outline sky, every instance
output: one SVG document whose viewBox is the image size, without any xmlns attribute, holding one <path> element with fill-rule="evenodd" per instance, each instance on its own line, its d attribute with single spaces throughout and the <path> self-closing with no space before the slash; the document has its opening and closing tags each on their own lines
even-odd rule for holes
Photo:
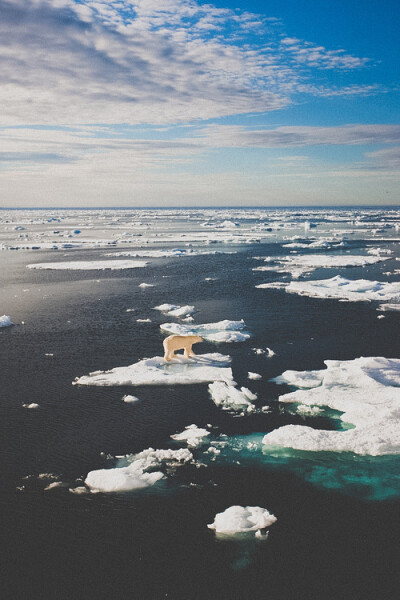
<svg viewBox="0 0 400 600">
<path fill-rule="evenodd" d="M 287 206 L 400 205 L 400 75 L 399 1 L 393 0 L 216 0 L 212 3 L 190 0 L 0 0 L 0 207 Z"/>
</svg>

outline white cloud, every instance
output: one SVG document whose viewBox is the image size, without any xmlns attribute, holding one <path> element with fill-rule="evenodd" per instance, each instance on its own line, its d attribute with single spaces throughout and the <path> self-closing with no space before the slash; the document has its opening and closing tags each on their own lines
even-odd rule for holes
<svg viewBox="0 0 400 600">
<path fill-rule="evenodd" d="M 1 124 L 140 123 L 177 123 L 243 113 L 266 112 L 287 106 L 290 102 L 290 95 L 306 84 L 303 68 L 313 66 L 323 69 L 352 69 L 364 66 L 368 59 L 352 57 L 341 50 L 330 51 L 301 40 L 281 40 L 281 24 L 261 16 L 188 0 L 167 0 L 85 1 L 78 4 L 72 0 L 3 0 L 0 28 Z M 321 95 L 320 87 L 311 86 L 308 93 Z M 251 41 L 246 37 L 249 31 L 258 33 Z M 325 96 L 330 89 L 325 85 Z"/>
</svg>

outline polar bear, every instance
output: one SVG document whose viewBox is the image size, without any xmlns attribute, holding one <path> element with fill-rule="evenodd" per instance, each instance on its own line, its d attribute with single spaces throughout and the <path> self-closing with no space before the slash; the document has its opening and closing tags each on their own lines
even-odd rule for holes
<svg viewBox="0 0 400 600">
<path fill-rule="evenodd" d="M 184 354 L 185 358 L 191 358 L 195 355 L 192 349 L 192 345 L 200 342 L 204 341 L 203 338 L 197 335 L 171 335 L 163 340 L 164 356 L 165 360 L 168 361 L 175 357 L 175 351 L 180 349 L 184 349 Z"/>
</svg>

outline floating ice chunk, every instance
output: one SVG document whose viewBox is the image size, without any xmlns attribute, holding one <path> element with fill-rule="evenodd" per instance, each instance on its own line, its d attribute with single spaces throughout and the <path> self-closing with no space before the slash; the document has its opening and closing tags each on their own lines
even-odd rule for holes
<svg viewBox="0 0 400 600">
<path fill-rule="evenodd" d="M 151 319 L 147 318 L 148 319 L 136 319 L 136 322 L 141 323 L 150 323 L 152 322 Z"/>
<path fill-rule="evenodd" d="M 197 425 L 193 424 L 186 427 L 185 430 L 177 434 L 171 435 L 171 438 L 176 441 L 185 441 L 189 447 L 197 447 L 201 445 L 210 434 L 206 429 L 197 427 Z"/>
<path fill-rule="evenodd" d="M 67 270 L 117 270 L 138 268 L 145 267 L 148 263 L 144 261 L 122 260 L 109 260 L 105 261 L 76 261 L 62 262 L 42 263 L 28 264 L 26 268 L 35 269 Z"/>
<path fill-rule="evenodd" d="M 115 368 L 109 371 L 98 371 L 76 379 L 74 384 L 104 386 L 133 385 L 166 385 L 208 383 L 212 381 L 224 381 L 233 382 L 232 370 L 229 366 L 231 357 L 215 353 L 198 355 L 194 358 L 188 359 L 181 355 L 177 355 L 168 362 L 162 357 L 155 357 L 142 360 L 130 366 Z"/>
<path fill-rule="evenodd" d="M 154 287 L 154 284 L 151 284 L 143 282 L 144 283 L 140 283 L 138 287 L 142 288 L 153 287 Z"/>
<path fill-rule="evenodd" d="M 191 315 L 195 312 L 195 307 L 191 305 L 186 305 L 182 306 L 170 304 L 165 303 L 161 305 L 154 307 L 155 309 L 165 313 L 170 316 L 176 317 L 178 318 L 187 317 Z"/>
<path fill-rule="evenodd" d="M 123 397 L 123 401 L 126 403 L 135 403 L 139 401 L 140 401 L 140 399 L 132 395 L 126 395 Z"/>
<path fill-rule="evenodd" d="M 267 357 L 271 357 L 275 355 L 275 352 L 271 349 L 268 347 L 264 348 L 266 349 L 260 348 L 252 348 L 252 350 L 255 354 L 260 355 L 266 355 Z"/>
<path fill-rule="evenodd" d="M 310 406 L 301 404 L 297 406 L 297 413 L 303 416 L 312 416 L 319 415 L 322 411 L 322 409 L 316 406 Z"/>
<path fill-rule="evenodd" d="M 102 469 L 89 472 L 85 480 L 85 484 L 89 488 L 91 492 L 122 492 L 135 490 L 150 487 L 165 477 L 163 472 L 153 470 L 158 469 L 164 465 L 169 466 L 178 466 L 190 462 L 194 457 L 188 449 L 172 450 L 156 450 L 150 448 L 137 454 L 126 457 L 125 462 L 129 462 L 128 466 L 106 469 Z"/>
<path fill-rule="evenodd" d="M 191 325 L 187 325 L 172 323 L 167 323 L 160 325 L 161 330 L 168 332 L 169 334 L 184 335 L 200 335 L 204 340 L 214 342 L 239 342 L 247 340 L 251 334 L 241 331 L 245 326 L 243 320 L 237 321 L 224 320 L 219 322 L 213 323 Z"/>
<path fill-rule="evenodd" d="M 241 533 L 261 531 L 270 526 L 277 521 L 277 518 L 266 509 L 256 506 L 231 506 L 223 512 L 216 515 L 212 524 L 206 525 L 217 533 L 229 534 L 228 535 Z"/>
<path fill-rule="evenodd" d="M 209 385 L 209 391 L 212 399 L 216 405 L 221 407 L 224 410 L 242 410 L 244 409 L 250 412 L 256 408 L 252 402 L 257 399 L 257 395 L 253 393 L 246 387 L 239 389 L 232 384 L 224 381 L 215 381 Z"/>
<path fill-rule="evenodd" d="M 11 320 L 10 316 L 4 315 L 0 317 L 0 328 L 3 327 L 7 327 L 13 325 L 13 324 L 11 321 Z"/>
<path fill-rule="evenodd" d="M 324 451 L 346 451 L 362 454 L 379 455 L 400 453 L 400 359 L 378 358 L 360 358 L 348 361 L 325 360 L 327 370 L 304 372 L 287 371 L 274 380 L 306 388 L 280 396 L 279 401 L 311 406 L 325 406 L 343 413 L 341 417 L 342 422 L 354 424 L 354 428 L 343 431 L 325 431 L 297 425 L 288 425 L 272 431 L 263 438 L 263 444 L 270 446 L 281 446 L 301 450 Z"/>
<path fill-rule="evenodd" d="M 254 380 L 258 380 L 262 378 L 262 376 L 260 374 L 252 372 L 248 372 L 248 379 Z"/>
<path fill-rule="evenodd" d="M 388 249 L 376 248 L 369 248 L 371 249 L 367 250 L 368 254 L 376 255 L 379 256 L 386 255 L 388 256 L 392 254 L 392 250 Z"/>
<path fill-rule="evenodd" d="M 36 403 L 31 403 L 29 404 L 25 404 L 21 405 L 25 408 L 30 409 L 36 409 L 40 407 L 40 405 Z"/>
<path fill-rule="evenodd" d="M 378 310 L 381 311 L 399 311 L 400 309 L 400 304 L 385 303 L 380 305 L 379 304 Z"/>
<path fill-rule="evenodd" d="M 284 288 L 286 292 L 305 296 L 332 299 L 338 299 L 348 301 L 385 301 L 400 302 L 400 282 L 395 282 L 391 283 L 366 280 L 361 279 L 352 281 L 340 276 L 336 276 L 330 279 L 305 281 L 297 282 L 292 281 L 287 284 L 282 282 L 261 284 L 256 286 L 258 288 L 267 288 L 274 289 Z"/>
</svg>

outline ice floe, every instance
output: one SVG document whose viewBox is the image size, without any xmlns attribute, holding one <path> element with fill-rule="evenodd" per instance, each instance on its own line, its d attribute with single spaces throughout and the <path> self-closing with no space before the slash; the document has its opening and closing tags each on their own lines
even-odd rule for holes
<svg viewBox="0 0 400 600">
<path fill-rule="evenodd" d="M 118 270 L 138 268 L 145 267 L 148 263 L 145 261 L 123 260 L 107 260 L 105 261 L 77 261 L 41 263 L 28 264 L 26 268 L 35 269 L 64 270 Z"/>
<path fill-rule="evenodd" d="M 160 326 L 161 330 L 170 333 L 168 334 L 185 335 L 200 335 L 204 340 L 212 342 L 241 342 L 250 338 L 250 334 L 242 331 L 245 327 L 244 320 L 238 321 L 223 320 L 219 322 L 202 324 L 187 325 L 172 323 L 165 323 Z"/>
<path fill-rule="evenodd" d="M 191 305 L 187 305 L 181 306 L 172 304 L 164 303 L 164 304 L 154 307 L 154 309 L 167 314 L 169 316 L 180 318 L 186 318 L 192 315 L 195 311 L 195 307 Z"/>
<path fill-rule="evenodd" d="M 209 385 L 209 390 L 211 397 L 215 404 L 225 410 L 235 411 L 238 410 L 252 412 L 255 410 L 255 406 L 252 401 L 257 400 L 257 395 L 252 392 L 246 387 L 241 387 L 239 390 L 232 382 L 220 381 L 215 381 Z"/>
<path fill-rule="evenodd" d="M 129 366 L 115 368 L 108 371 L 97 371 L 76 379 L 73 383 L 81 385 L 108 386 L 130 385 L 134 386 L 143 385 L 166 385 L 208 383 L 214 381 L 222 381 L 233 382 L 233 377 L 230 365 L 230 357 L 217 353 L 198 355 L 193 359 L 188 359 L 181 355 L 177 355 L 168 362 L 162 357 L 156 357 L 144 359 Z"/>
<path fill-rule="evenodd" d="M 22 405 L 24 408 L 31 409 L 36 409 L 40 407 L 40 405 L 36 403 L 32 403 L 28 404 L 26 403 Z"/>
<path fill-rule="evenodd" d="M 385 301 L 395 303 L 400 303 L 400 282 L 383 282 L 360 279 L 356 280 L 349 280 L 338 275 L 330 279 L 303 281 L 292 281 L 288 283 L 278 282 L 266 283 L 255 286 L 258 288 L 265 289 L 285 289 L 286 292 L 306 296 L 319 298 L 336 299 L 347 301 Z"/>
<path fill-rule="evenodd" d="M 184 431 L 170 436 L 173 440 L 180 442 L 186 442 L 188 446 L 193 448 L 199 446 L 205 442 L 207 437 L 210 435 L 210 432 L 203 428 L 199 428 L 197 425 L 193 424 L 186 427 Z"/>
<path fill-rule="evenodd" d="M 256 506 L 240 506 L 236 505 L 228 508 L 224 511 L 216 515 L 213 523 L 208 525 L 208 527 L 218 533 L 230 535 L 253 532 L 261 532 L 277 521 L 277 518 L 266 509 Z"/>
<path fill-rule="evenodd" d="M 325 360 L 327 369 L 307 372 L 286 371 L 274 381 L 303 388 L 279 397 L 280 402 L 297 403 L 301 406 L 317 407 L 324 406 L 342 412 L 341 420 L 355 427 L 343 431 L 316 430 L 310 427 L 295 425 L 286 425 L 267 434 L 263 439 L 263 444 L 269 446 L 282 446 L 298 450 L 321 451 L 347 451 L 362 455 L 367 454 L 374 456 L 400 453 L 400 359 L 391 359 L 380 357 L 362 358 L 346 361 Z"/>
<path fill-rule="evenodd" d="M 0 317 L 0 328 L 5 327 L 12 326 L 13 324 L 11 320 L 10 316 L 4 315 Z"/>
<path fill-rule="evenodd" d="M 126 395 L 124 396 L 123 397 L 123 401 L 126 403 L 131 404 L 136 403 L 140 401 L 140 399 L 132 395 Z"/>
<path fill-rule="evenodd" d="M 125 465 L 114 468 L 97 470 L 89 472 L 85 480 L 86 485 L 93 493 L 100 492 L 106 493 L 117 492 L 126 492 L 150 487 L 165 477 L 164 473 L 158 469 L 164 466 L 178 466 L 190 462 L 193 458 L 192 454 L 188 449 L 170 450 L 156 450 L 151 447 L 137 454 L 125 457 L 122 461 Z"/>
<path fill-rule="evenodd" d="M 262 376 L 260 374 L 252 372 L 248 372 L 248 379 L 254 380 L 258 380 L 262 378 Z"/>
</svg>

